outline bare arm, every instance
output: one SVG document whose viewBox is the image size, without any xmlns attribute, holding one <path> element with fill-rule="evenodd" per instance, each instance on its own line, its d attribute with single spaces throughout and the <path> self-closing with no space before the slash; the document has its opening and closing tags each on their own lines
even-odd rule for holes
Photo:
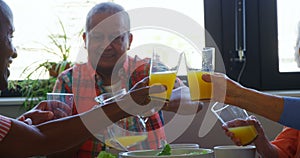
<svg viewBox="0 0 300 158">
<path fill-rule="evenodd" d="M 282 97 L 271 95 L 257 91 L 256 90 L 244 87 L 238 83 L 230 79 L 224 74 L 217 73 L 213 75 L 203 75 L 203 79 L 208 82 L 212 82 L 214 87 L 213 92 L 213 101 L 223 102 L 227 104 L 235 105 L 254 113 L 258 114 L 267 118 L 274 121 L 278 122 L 283 111 L 284 101 Z"/>
<path fill-rule="evenodd" d="M 24 123 L 16 120 L 12 120 L 12 126 L 7 136 L 3 140 L 0 144 L 0 153 L 1 157 L 26 157 L 34 155 L 46 155 L 54 152 L 61 151 L 68 149 L 72 147 L 81 143 L 89 137 L 93 136 L 90 132 L 94 132 L 99 131 L 110 124 L 112 122 L 104 115 L 97 115 L 100 113 L 112 111 L 106 115 L 110 116 L 117 116 L 114 121 L 121 118 L 126 117 L 126 113 L 122 112 L 122 110 L 118 108 L 111 110 L 111 108 L 119 106 L 104 106 L 106 107 L 96 109 L 83 114 L 64 118 L 44 123 L 37 126 L 31 126 Z"/>
<path fill-rule="evenodd" d="M 149 87 L 138 88 L 138 87 L 131 91 L 120 101 L 111 103 L 101 107 L 76 115 L 46 122 L 35 126 L 31 126 L 17 120 L 12 120 L 12 125 L 10 130 L 4 139 L 0 143 L 0 157 L 27 157 L 35 155 L 47 155 L 56 152 L 66 150 L 81 143 L 87 139 L 113 123 L 119 120 L 129 116 L 129 112 L 133 114 L 140 112 L 134 108 L 130 108 L 125 109 L 120 107 L 123 105 L 130 105 L 134 103 L 141 105 L 145 105 L 145 102 L 149 101 L 147 99 L 149 95 Z M 152 92 L 155 93 L 162 92 L 166 89 L 160 86 L 153 86 Z"/>
<path fill-rule="evenodd" d="M 31 126 L 24 123 L 16 120 L 12 120 L 12 126 L 8 134 L 5 138 L 0 144 L 1 151 L 0 152 L 1 157 L 26 157 L 34 155 L 42 155 L 71 147 L 72 145 L 80 143 L 83 140 L 91 135 L 81 122 L 79 116 L 75 116 L 69 118 L 53 121 L 40 126 Z M 59 140 L 64 137 L 64 142 Z M 81 128 L 83 130 L 77 130 Z M 77 131 L 75 132 L 69 132 L 71 131 Z"/>
<path fill-rule="evenodd" d="M 255 141 L 254 142 L 255 145 L 258 153 L 263 157 L 268 158 L 278 158 L 278 152 L 275 146 L 269 142 L 269 140 L 265 137 L 261 137 L 263 138 L 260 138 Z"/>
<path fill-rule="evenodd" d="M 257 151 L 263 158 L 278 158 L 278 152 L 276 147 L 270 142 L 265 134 L 264 130 L 261 124 L 256 118 L 256 117 L 252 115 L 248 121 L 250 125 L 251 124 L 254 125 L 258 133 L 258 135 L 256 139 L 255 139 L 253 143 L 255 144 Z"/>
<path fill-rule="evenodd" d="M 170 111 L 180 114 L 185 115 L 189 115 L 194 114 L 200 111 L 201 110 L 203 105 L 202 102 L 192 101 L 190 98 L 190 92 L 188 87 L 186 86 L 183 86 L 173 89 L 171 99 L 170 97 L 170 102 L 164 105 L 163 110 Z"/>
<path fill-rule="evenodd" d="M 241 92 L 241 96 L 237 97 L 234 102 L 231 102 L 233 105 L 240 106 L 240 107 L 265 117 L 276 122 L 278 122 L 280 118 L 283 111 L 284 103 L 284 102 L 283 98 L 279 96 L 271 95 L 253 90 L 253 89 L 244 88 L 242 94 Z"/>
</svg>

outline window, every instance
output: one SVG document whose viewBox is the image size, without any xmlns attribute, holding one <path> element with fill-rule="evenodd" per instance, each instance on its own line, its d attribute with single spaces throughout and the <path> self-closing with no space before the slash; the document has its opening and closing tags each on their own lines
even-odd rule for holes
<svg viewBox="0 0 300 158">
<path fill-rule="evenodd" d="M 61 32 L 61 28 L 59 26 L 59 18 L 63 23 L 65 28 L 70 39 L 69 43 L 72 43 L 71 60 L 74 61 L 76 57 L 76 53 L 78 52 L 78 46 L 81 40 L 80 32 L 83 28 L 85 20 L 85 17 L 88 11 L 96 2 L 95 0 L 86 1 L 78 0 L 42 0 L 44 1 L 34 0 L 23 1 L 15 0 L 6 1 L 13 11 L 15 28 L 14 38 L 13 42 L 18 52 L 18 58 L 16 58 L 11 66 L 11 73 L 10 80 L 22 80 L 26 75 L 22 74 L 22 72 L 26 67 L 35 62 L 47 60 L 54 61 L 59 59 L 55 58 L 48 53 L 43 52 L 43 45 L 49 45 L 50 41 L 48 35 Z M 49 77 L 47 73 L 40 77 L 41 79 Z M 38 72 L 35 77 L 38 77 Z"/>
<path fill-rule="evenodd" d="M 299 19 L 297 19 L 298 12 L 296 8 L 299 2 L 295 0 L 282 1 L 278 0 L 257 0 L 245 1 L 246 9 L 246 43 L 247 47 L 245 52 L 246 62 L 241 62 L 236 60 L 238 52 L 235 49 L 235 8 L 236 2 L 242 0 L 231 0 L 227 1 L 215 0 L 205 0 L 205 22 L 206 28 L 214 38 L 222 53 L 227 75 L 232 78 L 239 81 L 245 86 L 262 90 L 275 90 L 300 89 L 300 83 L 299 81 L 300 75 L 299 71 L 294 60 L 294 48 L 296 43 Z"/>
<path fill-rule="evenodd" d="M 300 5 L 300 1 L 294 0 L 289 0 L 287 1 L 277 1 L 277 5 L 278 37 L 278 45 L 279 67 L 279 71 L 282 72 L 295 72 L 300 71 L 300 60 L 299 56 L 300 40 L 300 19 L 298 16 L 294 16 L 299 14 L 298 7 Z M 298 59 L 299 67 L 295 58 L 295 53 L 297 53 L 297 61 Z"/>
<path fill-rule="evenodd" d="M 300 89 L 300 81 L 299 83 L 300 74 L 297 70 L 296 65 L 294 59 L 294 47 L 296 43 L 296 39 L 297 27 L 298 19 L 295 19 L 290 16 L 288 17 L 282 17 L 286 14 L 290 14 L 292 10 L 296 16 L 298 11 L 293 9 L 292 5 L 297 5 L 296 1 L 290 0 L 284 4 L 280 1 L 274 0 L 270 0 L 266 1 L 259 1 L 260 9 L 259 8 L 261 20 L 259 21 L 262 26 L 260 31 L 261 33 L 261 46 L 260 53 L 261 51 L 262 80 L 262 88 L 267 89 L 287 89 Z M 294 65 L 293 67 L 289 66 L 286 68 L 282 68 L 288 65 Z M 286 25 L 287 19 L 291 22 Z M 286 56 L 282 55 L 286 53 Z M 288 55 L 289 59 L 286 59 Z"/>
<path fill-rule="evenodd" d="M 72 46 L 71 53 L 71 60 L 76 61 L 79 48 L 82 44 L 82 41 L 80 32 L 84 27 L 86 14 L 94 5 L 101 2 L 96 0 L 45 0 L 41 1 L 37 0 L 29 0 L 25 1 L 15 0 L 6 1 L 13 11 L 14 15 L 14 20 L 16 31 L 14 35 L 14 45 L 16 46 L 18 53 L 18 58 L 16 58 L 11 66 L 11 73 L 10 80 L 20 80 L 24 79 L 25 75 L 21 75 L 25 67 L 34 62 L 47 59 L 52 60 L 59 60 L 52 57 L 51 55 L 43 53 L 42 48 L 42 44 L 47 45 L 49 44 L 48 34 L 55 33 L 60 30 L 58 22 L 58 18 L 61 19 L 71 40 L 70 41 Z M 125 0 L 115 0 L 113 1 L 122 5 L 127 10 L 144 7 L 160 7 L 174 10 L 196 21 L 200 25 L 204 26 L 203 1 L 195 0 L 189 0 L 185 1 L 177 0 Z M 134 31 L 133 33 L 135 38 L 132 44 L 133 48 L 144 43 L 155 41 L 159 43 L 166 44 L 177 49 L 183 50 L 190 46 L 188 42 L 184 40 L 179 36 L 170 32 L 162 30 L 154 30 L 149 29 L 146 36 L 140 31 Z M 39 78 L 49 78 L 48 74 L 46 74 Z"/>
</svg>

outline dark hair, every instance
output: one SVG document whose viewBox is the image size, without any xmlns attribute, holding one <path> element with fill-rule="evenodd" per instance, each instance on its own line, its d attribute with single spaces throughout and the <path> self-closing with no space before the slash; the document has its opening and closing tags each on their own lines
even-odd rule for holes
<svg viewBox="0 0 300 158">
<path fill-rule="evenodd" d="M 1 30 L 3 29 L 3 25 L 7 25 L 9 22 L 11 17 L 12 18 L 13 16 L 12 11 L 8 5 L 2 0 L 0 0 L 0 30 Z M 1 39 L 2 41 L 3 36 L 6 36 L 4 35 L 0 34 L 0 41 Z M 3 31 L 0 31 L 0 33 L 1 33 Z"/>
<path fill-rule="evenodd" d="M 120 13 L 125 16 L 123 17 L 125 18 L 127 25 L 128 23 L 128 28 L 130 28 L 130 21 L 128 13 L 125 10 L 121 5 L 111 2 L 105 2 L 95 5 L 88 13 L 86 19 L 86 31 L 90 31 L 94 26 L 91 25 L 91 17 L 96 14 L 101 14 L 105 13 L 113 15 L 113 14 Z"/>
</svg>

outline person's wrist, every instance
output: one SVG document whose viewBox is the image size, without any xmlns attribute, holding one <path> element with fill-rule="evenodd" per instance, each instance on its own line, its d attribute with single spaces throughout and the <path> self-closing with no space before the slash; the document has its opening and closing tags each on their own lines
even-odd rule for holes
<svg viewBox="0 0 300 158">
<path fill-rule="evenodd" d="M 131 104 L 127 104 L 125 99 L 121 99 L 119 100 L 116 102 L 115 102 L 117 109 L 116 109 L 121 118 L 121 119 L 131 116 L 130 114 L 125 111 L 124 110 L 124 109 L 119 106 L 124 105 L 129 105 Z"/>
<path fill-rule="evenodd" d="M 251 99 L 251 90 L 247 88 L 243 87 L 238 87 L 240 88 L 236 91 L 235 95 L 233 95 L 230 99 L 230 103 L 231 101 L 232 105 L 234 105 L 238 106 L 242 108 L 246 108 L 244 107 L 247 103 L 250 96 Z"/>
<path fill-rule="evenodd" d="M 129 116 L 130 116 L 130 115 L 120 108 L 119 103 L 119 101 L 115 102 L 114 102 L 104 105 L 102 108 L 105 113 L 109 118 L 111 121 L 116 122 L 120 120 Z"/>
<path fill-rule="evenodd" d="M 254 141 L 252 142 L 256 145 L 262 145 L 268 143 L 269 143 L 269 141 L 265 135 L 260 133 L 258 133 L 258 134 Z"/>
</svg>

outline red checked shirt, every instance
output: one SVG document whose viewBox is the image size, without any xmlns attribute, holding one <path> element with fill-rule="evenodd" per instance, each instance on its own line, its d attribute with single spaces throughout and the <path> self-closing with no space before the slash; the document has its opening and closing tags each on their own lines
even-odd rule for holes
<svg viewBox="0 0 300 158">
<path fill-rule="evenodd" d="M 93 99 L 101 94 L 106 92 L 104 87 L 102 85 L 102 81 L 90 64 L 87 63 L 85 64 L 76 65 L 62 73 L 59 77 L 54 88 L 54 92 L 59 92 L 74 93 L 75 103 L 73 111 L 77 111 L 73 114 L 84 112 L 92 108 L 99 103 Z M 118 74 L 121 79 L 121 84 L 122 88 L 126 88 L 128 90 L 139 81 L 148 76 L 149 74 L 150 63 L 150 59 L 140 59 L 136 56 L 133 58 L 128 56 L 128 57 L 123 66 L 123 68 Z M 163 118 L 161 111 L 151 116 L 146 123 L 148 133 L 148 138 L 146 142 L 141 145 L 147 149 L 157 149 L 160 145 L 162 139 L 164 140 L 166 139 L 163 127 Z M 105 150 L 104 146 L 99 140 L 95 139 L 90 139 L 84 143 L 80 149 L 77 153 L 77 157 L 84 158 L 93 158 L 97 156 L 101 150 Z M 132 117 L 129 117 L 128 120 L 132 119 Z"/>
<path fill-rule="evenodd" d="M 3 140 L 9 131 L 11 126 L 11 120 L 8 118 L 1 115 L 0 116 L 0 142 Z"/>
</svg>

